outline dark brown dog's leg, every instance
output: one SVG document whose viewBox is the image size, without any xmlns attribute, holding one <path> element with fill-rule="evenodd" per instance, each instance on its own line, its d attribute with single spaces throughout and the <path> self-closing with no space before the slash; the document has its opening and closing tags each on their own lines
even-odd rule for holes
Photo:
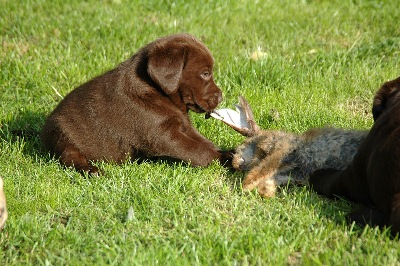
<svg viewBox="0 0 400 266">
<path fill-rule="evenodd" d="M 60 159 L 60 160 L 65 166 L 69 167 L 73 167 L 78 171 L 82 173 L 87 173 L 91 175 L 98 175 L 99 171 L 97 167 L 92 165 L 88 162 L 86 157 L 77 149 L 72 145 L 67 145 L 69 146 L 65 147 L 61 154 Z"/>
<path fill-rule="evenodd" d="M 332 198 L 336 195 L 335 194 L 334 190 L 337 190 L 335 182 L 336 182 L 335 174 L 338 174 L 339 171 L 334 169 L 320 169 L 311 174 L 309 179 L 309 183 L 313 190 L 319 194 L 323 195 L 327 197 Z"/>
<path fill-rule="evenodd" d="M 355 222 L 357 225 L 362 226 L 370 225 L 371 226 L 378 226 L 381 228 L 385 226 L 391 226 L 391 232 L 392 236 L 396 236 L 396 234 L 400 233 L 400 193 L 398 193 L 393 196 L 392 204 L 390 212 L 390 217 L 381 211 L 373 207 L 361 207 L 361 208 L 351 212 L 347 217 L 349 222 Z"/>
<path fill-rule="evenodd" d="M 315 191 L 319 194 L 332 198 L 336 196 L 340 197 L 344 197 L 348 199 L 356 202 L 369 204 L 371 201 L 368 188 L 366 183 L 359 172 L 355 174 L 351 165 L 342 171 L 338 171 L 333 169 L 323 169 L 315 171 L 310 177 L 310 184 Z"/>
<path fill-rule="evenodd" d="M 343 171 L 338 171 L 331 169 L 326 169 L 318 170 L 310 176 L 310 184 L 316 192 L 331 198 L 336 197 L 343 197 L 349 200 L 370 205 L 372 205 L 372 201 L 367 184 L 362 177 L 362 173 L 354 173 L 352 166 L 350 166 Z M 354 222 L 360 226 L 366 226 L 366 225 L 383 227 L 388 224 L 388 215 L 374 207 L 361 207 L 361 208 L 351 212 L 347 217 L 348 222 Z M 397 224 L 400 229 L 400 199 L 396 205 L 394 201 L 394 209 L 397 209 L 396 215 L 393 219 L 397 219 Z"/>
<path fill-rule="evenodd" d="M 367 225 L 374 227 L 374 226 L 378 226 L 381 228 L 388 224 L 388 217 L 381 211 L 373 207 L 362 207 L 352 212 L 351 212 L 347 215 L 347 219 L 349 223 L 355 222 L 358 226 L 363 227 Z"/>
<path fill-rule="evenodd" d="M 390 220 L 389 224 L 392 226 L 391 231 L 392 235 L 394 236 L 398 233 L 400 233 L 400 193 L 398 193 L 393 196 L 391 209 Z"/>
</svg>

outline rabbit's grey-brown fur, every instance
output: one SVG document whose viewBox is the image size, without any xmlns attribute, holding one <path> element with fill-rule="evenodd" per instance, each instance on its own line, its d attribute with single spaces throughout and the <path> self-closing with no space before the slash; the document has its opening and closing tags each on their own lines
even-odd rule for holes
<svg viewBox="0 0 400 266">
<path fill-rule="evenodd" d="M 356 153 L 361 142 L 367 136 L 367 131 L 355 130 L 348 130 L 331 128 L 311 129 L 302 134 L 297 134 L 288 132 L 273 130 L 263 130 L 257 127 L 242 144 L 237 147 L 233 160 L 233 167 L 238 170 L 249 171 L 243 182 L 243 189 L 248 190 L 257 189 L 260 194 L 265 197 L 270 197 L 274 196 L 277 186 L 288 183 L 289 179 L 299 184 L 307 184 L 309 175 L 319 169 L 324 169 L 328 168 L 341 170 L 348 166 Z M 241 101 L 242 106 L 246 106 L 245 110 L 251 114 L 249 116 L 254 124 L 252 112 L 244 98 Z"/>
</svg>

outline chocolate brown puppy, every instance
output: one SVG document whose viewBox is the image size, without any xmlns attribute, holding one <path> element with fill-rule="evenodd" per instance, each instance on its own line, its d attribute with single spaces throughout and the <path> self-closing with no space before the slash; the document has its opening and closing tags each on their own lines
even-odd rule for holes
<svg viewBox="0 0 400 266">
<path fill-rule="evenodd" d="M 316 171 L 310 178 L 310 182 L 316 192 L 329 197 L 340 196 L 365 205 L 362 209 L 352 212 L 349 216 L 350 221 L 354 221 L 361 225 L 369 224 L 375 226 L 391 226 L 393 235 L 400 232 L 400 92 L 400 78 L 384 83 L 381 88 L 377 92 L 373 102 L 373 113 L 375 121 L 369 133 L 365 139 L 361 144 L 357 153 L 349 167 L 342 171 L 337 171 L 329 169 Z"/>
<path fill-rule="evenodd" d="M 231 153 L 220 151 L 214 144 L 199 133 L 191 124 L 188 114 L 189 110 L 200 113 L 212 111 L 222 101 L 222 93 L 213 80 L 213 58 L 206 46 L 190 34 L 176 34 L 159 39 L 145 46 L 129 59 L 113 69 L 87 82 L 75 89 L 65 97 L 47 119 L 41 133 L 41 138 L 46 147 L 58 157 L 63 164 L 74 167 L 78 170 L 91 173 L 97 173 L 98 169 L 90 163 L 94 161 L 101 160 L 121 162 L 127 159 L 161 157 L 172 158 L 188 162 L 195 166 L 205 166 L 215 159 L 223 163 L 229 162 Z"/>
</svg>

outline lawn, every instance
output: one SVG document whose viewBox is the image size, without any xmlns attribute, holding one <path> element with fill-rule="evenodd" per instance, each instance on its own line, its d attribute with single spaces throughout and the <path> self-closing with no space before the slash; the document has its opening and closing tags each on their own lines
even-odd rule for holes
<svg viewBox="0 0 400 266">
<path fill-rule="evenodd" d="M 312 127 L 332 126 L 353 129 L 369 129 L 373 123 L 371 109 L 373 95 L 382 83 L 400 75 L 400 11 L 397 0 L 378 1 L 370 0 L 281 0 L 251 1 L 237 0 L 215 1 L 128 1 L 124 0 L 92 1 L 0 0 L 0 175 L 4 177 L 10 219 L 0 234 L 0 265 L 7 265 L 329 265 L 400 265 L 400 247 L 398 239 L 391 239 L 388 231 L 375 228 L 361 228 L 345 223 L 345 214 L 356 206 L 344 200 L 330 201 L 304 187 L 288 186 L 282 188 L 275 198 L 263 199 L 255 193 L 242 192 L 241 183 L 244 173 L 228 170 L 216 162 L 206 168 L 195 168 L 183 163 L 170 163 L 162 161 L 127 162 L 121 165 L 98 162 L 104 173 L 101 177 L 87 178 L 62 166 L 43 147 L 37 135 L 46 117 L 63 97 L 78 85 L 126 60 L 142 46 L 162 36 L 186 31 L 203 40 L 215 57 L 215 80 L 224 93 L 223 107 L 232 107 L 241 94 L 247 98 L 261 127 L 286 130 L 300 133 Z M 199 114 L 191 114 L 192 123 L 204 135 L 223 149 L 235 148 L 244 138 L 222 123 Z"/>
</svg>

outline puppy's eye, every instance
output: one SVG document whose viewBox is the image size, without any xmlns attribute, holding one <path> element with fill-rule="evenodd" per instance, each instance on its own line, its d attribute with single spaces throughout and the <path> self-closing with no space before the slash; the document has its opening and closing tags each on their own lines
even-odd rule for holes
<svg viewBox="0 0 400 266">
<path fill-rule="evenodd" d="M 204 79 L 209 79 L 211 76 L 211 72 L 207 71 L 203 71 L 205 72 L 201 73 L 201 77 Z"/>
</svg>

